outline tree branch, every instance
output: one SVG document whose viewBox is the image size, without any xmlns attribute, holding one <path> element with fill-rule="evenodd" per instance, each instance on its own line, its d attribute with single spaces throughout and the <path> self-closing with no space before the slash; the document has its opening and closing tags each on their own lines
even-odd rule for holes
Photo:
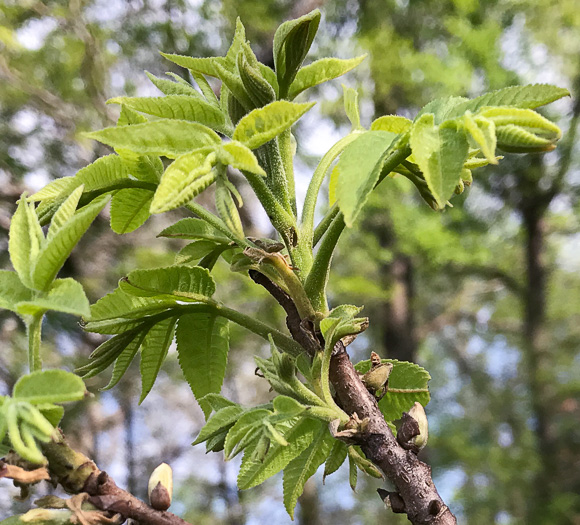
<svg viewBox="0 0 580 525">
<path fill-rule="evenodd" d="M 89 502 L 101 510 L 120 514 L 126 519 L 134 519 L 141 525 L 191 525 L 170 512 L 156 510 L 126 491 L 118 487 L 112 478 L 105 472 L 100 470 L 95 463 L 83 454 L 72 449 L 63 438 L 47 443 L 43 447 L 43 451 L 48 460 L 51 479 L 61 485 L 66 492 L 74 494 L 85 493 L 89 494 Z"/>
<path fill-rule="evenodd" d="M 368 459 L 380 468 L 395 485 L 404 504 L 404 508 L 410 522 L 416 525 L 456 525 L 456 519 L 439 495 L 431 478 L 431 468 L 419 460 L 414 452 L 404 449 L 399 445 L 387 424 L 374 397 L 364 386 L 343 345 L 339 342 L 330 363 L 330 379 L 335 389 L 337 397 L 343 409 L 350 415 L 356 413 L 360 419 L 368 418 L 368 425 L 364 434 L 359 435 L 358 443 Z"/>
<path fill-rule="evenodd" d="M 363 384 L 348 355 L 343 343 L 339 341 L 335 346 L 330 363 L 330 380 L 334 387 L 338 402 L 343 410 L 350 416 L 356 415 L 362 420 L 368 417 L 368 425 L 364 433 L 357 434 L 355 439 L 368 459 L 378 466 L 395 485 L 402 500 L 409 520 L 415 525 L 456 525 L 456 519 L 439 495 L 431 478 L 431 468 L 419 460 L 413 451 L 404 449 L 397 441 L 387 424 L 378 406 L 376 399 Z M 321 349 L 314 327 L 305 327 L 292 300 L 284 291 L 262 274 L 250 269 L 250 276 L 256 283 L 261 285 L 274 297 L 287 313 L 287 324 L 291 334 L 305 349 L 310 356 Z"/>
</svg>

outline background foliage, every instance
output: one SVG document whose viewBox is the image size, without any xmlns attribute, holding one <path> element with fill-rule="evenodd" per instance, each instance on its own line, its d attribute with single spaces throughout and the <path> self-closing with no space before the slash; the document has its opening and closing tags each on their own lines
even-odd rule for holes
<svg viewBox="0 0 580 525">
<path fill-rule="evenodd" d="M 580 298 L 578 235 L 580 180 L 575 134 L 580 105 L 567 98 L 549 109 L 566 134 L 557 151 L 542 157 L 527 155 L 504 160 L 498 167 L 478 173 L 468 200 L 456 197 L 453 209 L 437 215 L 423 204 L 408 183 L 395 179 L 384 184 L 342 245 L 333 270 L 339 277 L 335 301 L 365 305 L 372 326 L 352 347 L 357 361 L 375 350 L 385 357 L 418 362 L 431 372 L 430 446 L 425 450 L 444 498 L 454 504 L 460 520 L 471 524 L 576 523 L 580 518 L 580 359 Z M 260 60 L 269 61 L 273 31 L 282 19 L 298 16 L 318 6 L 326 17 L 312 58 L 334 54 L 347 58 L 369 52 L 369 58 L 343 81 L 358 87 L 366 124 L 377 114 L 396 113 L 412 117 L 423 104 L 440 95 L 469 95 L 517 83 L 548 82 L 576 91 L 580 83 L 580 18 L 572 0 L 563 0 L 555 10 L 549 2 L 393 1 L 384 0 L 275 2 L 89 1 L 64 2 L 6 1 L 0 8 L 0 262 L 7 269 L 7 221 L 22 190 L 34 191 L 52 178 L 71 174 L 107 151 L 79 133 L 113 124 L 117 110 L 104 102 L 113 95 L 156 95 L 143 70 L 161 76 L 169 67 L 180 76 L 186 72 L 161 58 L 156 51 L 199 56 L 224 52 L 239 13 Z M 85 452 L 125 482 L 130 491 L 143 494 L 149 472 L 162 461 L 173 463 L 178 491 L 174 510 L 195 523 L 286 523 L 282 505 L 269 503 L 269 498 L 281 499 L 280 479 L 240 494 L 234 486 L 237 467 L 189 446 L 204 419 L 180 373 L 174 351 L 161 373 L 159 386 L 136 411 L 140 391 L 138 370 L 132 370 L 116 389 L 84 402 L 66 416 L 65 430 Z M 67 263 L 61 276 L 81 279 L 92 300 L 115 287 L 117 278 L 133 269 L 169 264 L 183 243 L 175 240 L 144 241 L 167 225 L 158 216 L 145 228 L 118 238 L 98 222 Z M 326 480 L 326 488 L 310 482 L 296 518 L 301 523 L 370 523 L 384 513 L 370 483 L 360 484 L 354 500 L 343 472 Z M 335 130 L 351 126 L 342 116 L 342 89 L 337 81 L 320 89 L 325 100 L 298 129 L 303 168 L 297 177 L 304 187 L 316 157 L 334 141 Z M 266 384 L 253 376 L 253 354 L 268 355 L 266 345 L 232 328 L 229 374 L 225 388 L 228 397 L 247 404 L 266 398 Z M 74 369 L 101 340 L 92 334 L 81 334 L 72 317 L 53 313 L 44 329 L 61 362 L 51 364 Z M 0 393 L 8 392 L 25 367 L 22 328 L 14 316 L 1 311 Z M 240 308 L 260 306 L 264 319 L 277 313 L 262 293 L 223 268 L 222 292 Z M 2 489 L 0 508 L 19 507 Z M 263 217 L 245 216 L 260 234 Z M 91 391 L 106 385 L 106 379 L 95 379 Z"/>
</svg>

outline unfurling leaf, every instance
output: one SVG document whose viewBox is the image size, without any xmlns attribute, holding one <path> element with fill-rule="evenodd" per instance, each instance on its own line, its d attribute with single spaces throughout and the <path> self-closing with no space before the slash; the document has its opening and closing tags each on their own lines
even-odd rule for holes
<svg viewBox="0 0 580 525">
<path fill-rule="evenodd" d="M 285 98 L 291 85 L 307 54 L 310 48 L 319 26 L 321 15 L 320 10 L 316 9 L 297 19 L 288 21 L 279 26 L 274 36 L 273 51 L 274 61 L 276 73 L 280 90 L 280 97 Z"/>
<path fill-rule="evenodd" d="M 314 103 L 299 104 L 283 100 L 270 103 L 266 106 L 252 111 L 241 119 L 234 130 L 233 139 L 240 142 L 250 149 L 255 149 L 273 139 L 281 133 L 292 126 L 301 116 L 314 106 Z"/>
<path fill-rule="evenodd" d="M 32 270 L 32 286 L 38 290 L 47 290 L 73 249 L 109 200 L 108 196 L 102 196 L 77 211 L 65 224 L 61 226 L 51 239 L 47 241 L 39 252 Z"/>
<path fill-rule="evenodd" d="M 468 143 L 464 131 L 453 121 L 448 121 L 438 126 L 434 123 L 434 114 L 425 114 L 412 124 L 410 142 L 414 159 L 417 163 L 432 194 L 435 198 L 439 208 L 443 208 L 453 193 L 459 181 L 463 167 L 468 155 Z"/>
<path fill-rule="evenodd" d="M 202 148 L 178 157 L 167 169 L 163 175 L 152 201 L 150 211 L 154 214 L 162 213 L 181 206 L 187 203 L 194 197 L 203 191 L 215 181 L 215 174 L 212 170 L 216 162 L 216 155 L 212 148 Z"/>
<path fill-rule="evenodd" d="M 344 106 L 345 112 L 351 124 L 353 132 L 355 130 L 361 129 L 360 118 L 360 113 L 358 99 L 358 94 L 357 90 L 343 85 L 343 92 Z"/>
<path fill-rule="evenodd" d="M 231 232 L 235 234 L 239 238 L 243 239 L 245 237 L 239 212 L 234 201 L 230 187 L 231 183 L 228 182 L 224 174 L 217 179 L 215 194 L 215 204 L 220 217 Z"/>
<path fill-rule="evenodd" d="M 375 131 L 386 131 L 397 134 L 407 132 L 412 125 L 412 121 L 404 117 L 395 115 L 387 115 L 378 118 L 372 122 L 370 130 Z"/>
<path fill-rule="evenodd" d="M 358 66 L 366 57 L 366 54 L 358 57 L 350 59 L 328 58 L 324 58 L 316 61 L 300 69 L 290 87 L 288 97 L 291 101 L 302 92 L 307 89 L 341 76 Z"/>
<path fill-rule="evenodd" d="M 348 146 L 342 154 L 337 165 L 338 177 L 336 193 L 338 203 L 344 215 L 346 226 L 352 226 L 379 178 L 385 157 L 396 135 L 385 131 L 371 131 L 363 134 Z"/>
</svg>

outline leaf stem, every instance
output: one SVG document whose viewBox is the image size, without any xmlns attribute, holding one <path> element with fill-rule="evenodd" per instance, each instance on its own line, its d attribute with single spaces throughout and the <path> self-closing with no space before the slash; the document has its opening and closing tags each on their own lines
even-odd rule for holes
<svg viewBox="0 0 580 525">
<path fill-rule="evenodd" d="M 286 178 L 288 195 L 289 195 L 291 209 L 296 217 L 297 213 L 295 183 L 293 160 L 292 136 L 290 128 L 287 129 L 279 135 L 278 140 L 282 162 L 284 169 Z"/>
<path fill-rule="evenodd" d="M 204 207 L 192 201 L 188 204 L 185 205 L 186 208 L 205 221 L 214 227 L 234 242 L 241 247 L 255 247 L 251 242 L 246 239 L 238 237 L 230 231 L 222 220 L 218 217 L 204 208 Z"/>
<path fill-rule="evenodd" d="M 312 265 L 312 252 L 313 242 L 314 220 L 316 205 L 320 189 L 328 171 L 335 160 L 344 150 L 351 143 L 361 135 L 361 130 L 356 130 L 341 139 L 331 147 L 329 151 L 322 158 L 314 172 L 306 194 L 301 220 L 301 249 L 304 268 L 301 268 L 305 276 L 309 272 Z"/>
<path fill-rule="evenodd" d="M 28 340 L 28 350 L 29 366 L 30 372 L 38 371 L 42 369 L 42 364 L 40 352 L 41 342 L 42 321 L 45 313 L 37 313 L 30 317 L 28 322 L 26 323 Z"/>
<path fill-rule="evenodd" d="M 314 231 L 313 236 L 312 246 L 315 247 L 326 232 L 334 219 L 340 211 L 337 203 L 335 202 L 325 215 Z"/>
<path fill-rule="evenodd" d="M 312 268 L 306 281 L 305 288 L 315 310 L 319 311 L 328 312 L 328 307 L 326 297 L 326 286 L 329 274 L 332 256 L 341 235 L 345 227 L 344 217 L 342 212 L 337 212 L 323 236 L 321 242 L 318 252 L 314 260 Z M 395 169 L 411 153 L 410 146 L 405 142 L 399 149 L 395 149 L 387 159 L 384 164 L 378 181 L 375 187 L 387 177 L 389 173 Z M 333 214 L 329 212 L 329 217 Z"/>
<path fill-rule="evenodd" d="M 288 336 L 278 330 L 255 318 L 247 315 L 216 302 L 209 302 L 208 305 L 213 308 L 216 313 L 232 321 L 258 335 L 267 341 L 270 334 L 276 345 L 293 356 L 297 356 L 305 351 L 298 343 Z"/>
</svg>

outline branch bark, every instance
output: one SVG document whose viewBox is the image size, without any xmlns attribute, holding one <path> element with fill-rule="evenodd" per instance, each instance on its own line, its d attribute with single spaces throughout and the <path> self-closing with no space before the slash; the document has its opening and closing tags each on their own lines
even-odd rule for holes
<svg viewBox="0 0 580 525">
<path fill-rule="evenodd" d="M 369 422 L 365 434 L 357 434 L 357 441 L 367 458 L 380 468 L 395 485 L 404 504 L 404 509 L 410 522 L 416 525 L 456 525 L 456 519 L 439 495 L 432 480 L 430 467 L 419 460 L 413 451 L 404 449 L 397 441 L 387 424 L 379 408 L 375 397 L 366 389 L 354 367 L 342 342 L 340 340 L 335 347 L 330 364 L 330 380 L 334 387 L 339 403 L 348 415 L 356 414 L 361 420 L 367 418 Z M 300 319 L 290 297 L 260 272 L 251 271 L 250 275 L 255 282 L 265 287 L 288 313 L 287 322 L 291 334 L 299 342 L 295 335 L 302 338 L 305 326 L 304 321 Z M 309 335 L 309 340 L 319 338 L 313 330 Z M 312 356 L 312 349 L 304 348 Z"/>
<path fill-rule="evenodd" d="M 179 517 L 167 511 L 160 511 L 154 509 L 125 490 L 118 487 L 112 478 L 105 472 L 100 470 L 95 463 L 83 454 L 74 450 L 62 439 L 48 443 L 43 446 L 43 451 L 48 460 L 51 479 L 60 484 L 67 493 L 75 494 L 84 493 L 90 494 L 88 501 L 100 510 L 122 515 L 126 519 L 134 519 L 141 525 L 190 525 Z"/>
</svg>

